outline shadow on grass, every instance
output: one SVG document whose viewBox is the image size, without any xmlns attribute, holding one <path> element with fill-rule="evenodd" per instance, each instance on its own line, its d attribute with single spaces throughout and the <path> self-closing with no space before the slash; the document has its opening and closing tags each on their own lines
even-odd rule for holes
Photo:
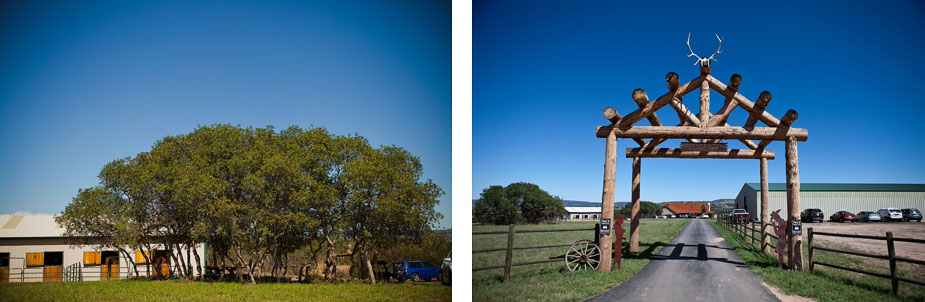
<svg viewBox="0 0 925 302">
<path fill-rule="evenodd" d="M 761 252 L 758 247 L 751 243 L 751 239 L 729 231 L 720 225 L 719 227 L 723 229 L 724 238 L 733 240 L 727 241 L 746 263 L 747 267 L 756 268 L 762 270 L 779 270 L 776 255 L 772 255 Z M 887 286 L 879 285 L 871 283 L 869 278 L 881 278 L 869 276 L 862 276 L 867 279 L 860 279 L 839 274 L 840 273 L 821 271 L 818 270 L 806 273 L 819 278 L 831 282 L 844 284 L 880 294 L 891 295 L 893 290 Z M 787 268 L 787 263 L 782 263 L 784 270 Z"/>
</svg>

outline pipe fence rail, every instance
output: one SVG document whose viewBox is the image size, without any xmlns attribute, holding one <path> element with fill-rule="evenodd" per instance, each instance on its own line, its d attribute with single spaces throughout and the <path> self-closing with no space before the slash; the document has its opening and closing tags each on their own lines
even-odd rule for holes
<svg viewBox="0 0 925 302">
<path fill-rule="evenodd" d="M 573 245 L 570 243 L 529 246 L 514 246 L 514 238 L 516 233 L 532 233 L 555 232 L 590 231 L 595 231 L 598 229 L 597 224 L 592 228 L 551 229 L 515 230 L 515 225 L 511 224 L 508 231 L 488 231 L 472 232 L 472 236 L 481 235 L 491 235 L 508 234 L 507 246 L 503 248 L 494 248 L 476 249 L 472 250 L 472 254 L 500 251 L 506 251 L 505 260 L 504 264 L 479 267 L 474 267 L 473 272 L 478 271 L 503 268 L 504 272 L 502 281 L 506 283 L 509 279 L 512 267 L 557 262 L 564 261 L 558 258 L 512 263 L 513 250 L 521 250 L 538 249 L 562 247 L 567 247 Z M 593 241 L 597 242 L 596 237 Z"/>
</svg>

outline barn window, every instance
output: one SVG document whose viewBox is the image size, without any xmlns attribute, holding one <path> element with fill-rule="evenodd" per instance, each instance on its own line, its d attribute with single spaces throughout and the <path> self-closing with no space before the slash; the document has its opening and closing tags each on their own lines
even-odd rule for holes
<svg viewBox="0 0 925 302">
<path fill-rule="evenodd" d="M 119 255 L 117 251 L 104 251 L 100 252 L 100 258 L 99 258 L 102 264 L 106 264 L 107 263 L 111 264 L 114 263 L 118 263 Z"/>
<path fill-rule="evenodd" d="M 43 266 L 44 264 L 43 259 L 43 253 L 38 252 L 40 253 L 26 253 L 26 266 L 28 267 L 39 266 Z"/>
<path fill-rule="evenodd" d="M 44 255 L 44 265 L 47 266 L 62 266 L 63 264 L 63 252 L 45 252 Z"/>
<path fill-rule="evenodd" d="M 136 264 L 144 264 L 148 263 L 145 258 L 142 254 L 142 251 L 136 251 L 135 254 L 135 260 Z M 151 254 L 150 251 L 144 251 L 144 254 L 149 257 L 147 258 L 149 259 L 151 258 Z"/>
<path fill-rule="evenodd" d="M 9 262 L 10 253 L 0 253 L 0 267 L 9 267 L 9 266 L 10 260 Z"/>
<path fill-rule="evenodd" d="M 99 265 L 101 264 L 100 257 L 100 252 L 84 252 L 83 255 L 83 263 L 85 266 L 90 265 Z"/>
</svg>

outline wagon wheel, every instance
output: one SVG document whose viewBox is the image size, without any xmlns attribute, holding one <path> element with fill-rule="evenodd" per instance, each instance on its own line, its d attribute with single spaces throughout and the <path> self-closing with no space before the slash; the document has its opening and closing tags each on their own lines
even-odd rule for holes
<svg viewBox="0 0 925 302">
<path fill-rule="evenodd" d="M 565 261 L 567 268 L 571 271 L 579 271 L 583 269 L 590 270 L 596 270 L 600 262 L 601 249 L 596 244 L 588 240 L 579 240 L 572 244 L 565 255 Z"/>
</svg>

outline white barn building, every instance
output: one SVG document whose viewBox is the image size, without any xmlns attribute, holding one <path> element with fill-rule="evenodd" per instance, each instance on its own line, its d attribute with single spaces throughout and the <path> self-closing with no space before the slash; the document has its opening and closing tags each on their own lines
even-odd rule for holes
<svg viewBox="0 0 925 302">
<path fill-rule="evenodd" d="M 595 221 L 599 220 L 601 213 L 601 207 L 570 207 L 566 206 L 568 207 L 564 207 L 566 211 L 566 215 L 564 216 L 564 220 L 571 221 Z"/>
<path fill-rule="evenodd" d="M 52 214 L 39 214 L 17 213 L 10 215 L 0 215 L 0 282 L 39 282 L 88 281 L 118 279 L 137 275 L 146 277 L 157 273 L 153 265 L 160 265 L 164 274 L 174 272 L 178 269 L 171 256 L 162 246 L 151 251 L 144 251 L 155 264 L 147 265 L 141 251 L 128 249 L 134 257 L 136 266 L 132 267 L 129 262 L 122 259 L 125 255 L 112 248 L 103 248 L 93 245 L 72 245 L 64 236 L 65 230 L 57 225 Z M 198 272 L 194 257 L 190 257 L 190 251 L 173 251 L 175 256 L 180 257 L 190 265 L 194 274 Z M 205 259 L 204 244 L 196 246 L 205 273 Z"/>
<path fill-rule="evenodd" d="M 881 208 L 916 208 L 920 210 L 925 209 L 925 184 L 880 184 L 868 183 L 864 184 L 842 183 L 800 183 L 800 211 L 810 208 L 817 208 L 822 210 L 827 220 L 830 215 L 838 211 L 847 211 L 855 213 L 862 211 L 876 211 Z M 759 183 L 745 183 L 736 197 L 736 208 L 748 211 L 752 220 L 759 220 L 761 211 L 760 206 L 761 189 Z M 778 210 L 786 213 L 786 183 L 769 183 L 769 213 Z"/>
</svg>

